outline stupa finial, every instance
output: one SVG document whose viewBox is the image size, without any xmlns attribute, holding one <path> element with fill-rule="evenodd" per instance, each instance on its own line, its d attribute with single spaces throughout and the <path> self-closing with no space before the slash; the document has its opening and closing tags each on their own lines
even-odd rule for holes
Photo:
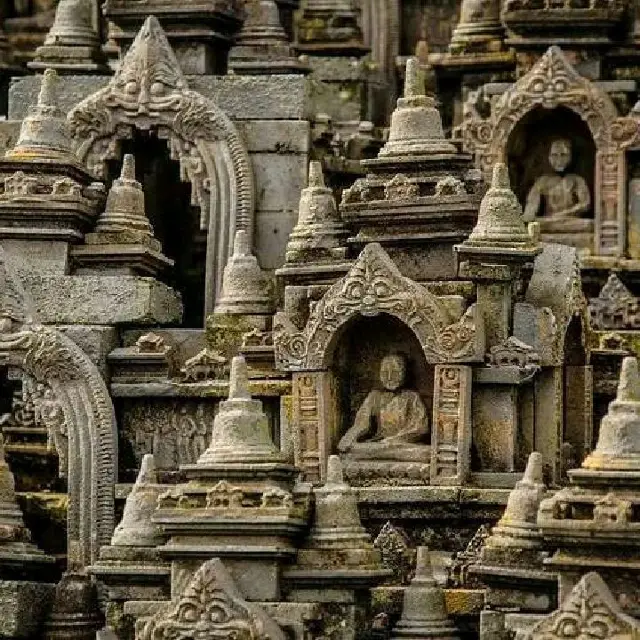
<svg viewBox="0 0 640 640">
<path fill-rule="evenodd" d="M 230 375 L 229 400 L 242 399 L 251 399 L 249 388 L 248 368 L 244 356 L 238 355 L 232 359 Z"/>
<path fill-rule="evenodd" d="M 505 189 L 510 190 L 511 188 L 508 170 L 506 164 L 502 163 L 495 163 L 493 170 L 491 187 L 495 189 Z"/>
<path fill-rule="evenodd" d="M 523 477 L 524 482 L 532 484 L 543 484 L 543 463 L 542 454 L 538 452 L 532 452 L 529 457 Z"/>
<path fill-rule="evenodd" d="M 634 357 L 625 357 L 623 361 L 617 391 L 617 400 L 622 402 L 627 401 L 636 402 L 640 401 L 640 378 L 638 368 L 638 360 Z"/>
<path fill-rule="evenodd" d="M 406 63 L 404 90 L 404 97 L 407 98 L 418 96 L 425 96 L 425 91 L 424 77 L 420 68 L 418 59 L 414 57 L 410 57 Z"/>
<path fill-rule="evenodd" d="M 330 455 L 327 464 L 327 471 L 326 484 L 333 484 L 335 485 L 344 484 L 344 478 L 342 464 L 339 455 Z"/>
<path fill-rule="evenodd" d="M 135 181 L 135 156 L 132 154 L 125 154 L 123 160 L 120 178 L 122 180 Z"/>
<path fill-rule="evenodd" d="M 322 165 L 320 161 L 311 161 L 309 165 L 308 187 L 314 187 L 321 188 L 325 187 L 325 183 Z"/>
<path fill-rule="evenodd" d="M 246 230 L 237 230 L 234 239 L 234 256 L 247 256 L 251 253 L 250 249 L 249 238 Z"/>
<path fill-rule="evenodd" d="M 57 90 L 59 81 L 57 72 L 53 69 L 46 69 L 44 72 L 38 97 L 37 105 L 40 107 L 48 107 L 57 105 L 57 98 L 58 94 Z"/>
</svg>

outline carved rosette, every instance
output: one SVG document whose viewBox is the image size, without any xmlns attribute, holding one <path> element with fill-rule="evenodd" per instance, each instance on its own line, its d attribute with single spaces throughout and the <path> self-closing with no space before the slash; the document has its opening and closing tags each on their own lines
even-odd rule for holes
<svg viewBox="0 0 640 640">
<path fill-rule="evenodd" d="M 484 337 L 475 306 L 470 307 L 462 317 L 455 321 L 440 300 L 421 285 L 402 275 L 396 266 L 379 244 L 375 243 L 365 247 L 347 275 L 332 286 L 320 301 L 314 304 L 305 328 L 299 331 L 285 313 L 276 314 L 274 330 L 274 344 L 278 368 L 291 371 L 313 371 L 327 368 L 329 355 L 340 329 L 355 316 L 375 316 L 384 313 L 394 316 L 414 331 L 429 362 L 480 361 L 484 351 Z"/>
<path fill-rule="evenodd" d="M 77 154 L 97 178 L 104 179 L 108 160 L 119 160 L 121 141 L 132 138 L 135 130 L 155 131 L 159 138 L 166 140 L 172 159 L 179 162 L 182 180 L 191 182 L 191 204 L 201 209 L 201 229 L 209 231 L 207 256 L 210 279 L 216 283 L 216 289 L 206 288 L 219 293 L 223 270 L 228 258 L 232 254 L 235 230 L 243 229 L 253 235 L 254 193 L 253 172 L 246 147 L 233 122 L 216 104 L 190 89 L 164 33 L 155 17 L 149 16 L 109 84 L 77 105 L 68 116 Z M 213 311 L 214 295 L 206 303 L 207 312 Z"/>
<path fill-rule="evenodd" d="M 537 107 L 548 109 L 566 107 L 578 115 L 588 126 L 596 146 L 595 209 L 597 252 L 605 254 L 617 254 L 623 251 L 626 188 L 623 179 L 624 150 L 640 142 L 639 121 L 633 117 L 620 117 L 614 104 L 606 93 L 576 71 L 558 47 L 552 46 L 538 61 L 529 72 L 512 85 L 491 107 L 491 113 L 483 118 L 476 105 L 477 94 L 471 95 L 463 110 L 462 136 L 465 150 L 475 156 L 476 164 L 489 180 L 494 163 L 506 161 L 506 151 L 511 133 L 524 116 Z"/>
</svg>

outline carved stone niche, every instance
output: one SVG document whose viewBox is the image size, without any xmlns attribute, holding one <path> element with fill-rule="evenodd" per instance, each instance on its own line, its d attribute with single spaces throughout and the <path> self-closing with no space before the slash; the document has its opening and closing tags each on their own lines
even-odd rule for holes
<svg viewBox="0 0 640 640">
<path fill-rule="evenodd" d="M 253 239 L 255 198 L 253 172 L 246 145 L 232 121 L 214 102 L 189 89 L 187 81 L 163 30 L 156 18 L 150 15 L 144 24 L 108 85 L 85 99 L 71 110 L 68 117 L 77 155 L 97 179 L 106 180 L 108 163 L 121 159 L 123 143 L 129 143 L 142 133 L 165 142 L 171 159 L 178 162 L 181 181 L 191 183 L 191 205 L 200 209 L 199 229 L 207 234 L 206 258 L 205 315 L 212 312 L 222 283 L 222 276 L 228 257 L 232 255 L 235 232 L 242 229 Z"/>
<path fill-rule="evenodd" d="M 488 179 L 495 162 L 508 162 L 523 199 L 525 190 L 532 183 L 537 162 L 520 160 L 529 151 L 520 148 L 522 139 L 540 137 L 541 128 L 555 127 L 562 136 L 568 135 L 565 125 L 570 124 L 574 143 L 573 158 L 579 164 L 573 171 L 583 177 L 592 190 L 593 229 L 589 230 L 589 221 L 578 217 L 566 218 L 553 223 L 541 217 L 543 238 L 551 231 L 553 235 L 560 234 L 564 243 L 578 231 L 582 244 L 592 232 L 593 243 L 587 249 L 597 255 L 623 256 L 627 252 L 626 235 L 627 192 L 625 178 L 626 155 L 627 149 L 638 145 L 638 120 L 632 111 L 629 116 L 621 117 L 610 97 L 601 89 L 578 73 L 558 47 L 552 46 L 527 73 L 491 103 L 489 115 L 482 116 L 473 102 L 466 102 L 461 127 L 465 150 L 475 155 L 476 164 Z M 577 160 L 578 155 L 592 154 L 594 149 L 593 176 L 589 177 L 590 161 Z M 539 154 L 543 154 L 546 132 L 535 145 L 540 147 Z M 550 141 L 546 140 L 547 154 Z"/>
<path fill-rule="evenodd" d="M 309 316 L 304 328 L 298 328 L 286 312 L 277 314 L 274 329 L 274 343 L 277 368 L 293 373 L 292 429 L 295 461 L 310 481 L 319 482 L 323 479 L 328 456 L 341 446 L 347 476 L 353 484 L 458 484 L 464 481 L 468 467 L 470 440 L 471 362 L 481 362 L 484 354 L 484 333 L 473 305 L 462 314 L 444 299 L 436 297 L 421 285 L 402 275 L 394 263 L 378 244 L 368 244 L 347 274 L 330 287 L 321 299 L 311 305 Z M 407 371 L 400 386 L 386 386 L 381 366 L 385 357 L 394 354 L 404 356 Z M 340 442 L 356 420 L 361 426 L 364 418 L 366 427 L 356 432 L 363 437 Z M 397 415 L 380 417 L 393 406 L 402 408 Z M 382 423 L 391 424 L 391 436 Z M 402 428 L 412 424 L 411 434 Z M 366 446 L 350 446 L 357 442 Z"/>
</svg>

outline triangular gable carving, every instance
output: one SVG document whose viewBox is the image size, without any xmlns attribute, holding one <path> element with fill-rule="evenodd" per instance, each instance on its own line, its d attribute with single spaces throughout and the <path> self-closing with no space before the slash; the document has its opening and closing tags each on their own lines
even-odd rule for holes
<svg viewBox="0 0 640 640">
<path fill-rule="evenodd" d="M 385 313 L 396 317 L 411 329 L 418 339 L 428 360 L 434 362 L 468 361 L 482 358 L 484 343 L 482 328 L 476 315 L 474 305 L 455 323 L 443 303 L 424 287 L 401 274 L 396 265 L 378 243 L 372 243 L 365 247 L 347 275 L 330 287 L 321 300 L 314 304 L 305 328 L 299 333 L 285 314 L 277 314 L 274 333 L 274 343 L 277 361 L 282 368 L 290 370 L 310 370 L 326 368 L 337 331 L 352 318 L 359 315 L 370 317 Z"/>
<path fill-rule="evenodd" d="M 579 74 L 570 63 L 559 47 L 552 45 L 528 72 L 508 89 L 491 108 L 491 114 L 485 118 L 480 115 L 476 107 L 469 101 L 465 105 L 462 127 L 465 149 L 476 154 L 479 164 L 488 177 L 495 162 L 505 161 L 504 155 L 510 135 L 517 123 L 529 112 L 537 106 L 550 109 L 560 106 L 569 108 L 582 118 L 588 126 L 597 148 L 611 147 L 614 137 L 618 144 L 622 144 L 624 139 L 637 135 L 638 125 L 632 118 L 620 118 L 616 108 L 609 96 L 592 82 Z"/>
<path fill-rule="evenodd" d="M 197 570 L 188 586 L 175 604 L 168 603 L 168 608 L 160 611 L 148 620 L 141 620 L 136 624 L 135 640 L 171 640 L 179 638 L 240 638 L 244 640 L 285 640 L 286 636 L 277 624 L 258 606 L 245 600 L 240 593 L 233 579 L 221 560 L 214 558 L 206 562 Z"/>
<path fill-rule="evenodd" d="M 536 624 L 526 636 L 526 640 L 557 640 L 581 638 L 590 638 L 594 640 L 634 639 L 640 631 L 640 623 L 624 613 L 601 577 L 594 571 L 583 576 L 559 608 Z"/>
<path fill-rule="evenodd" d="M 598 297 L 589 301 L 589 308 L 592 326 L 597 329 L 636 329 L 640 327 L 640 300 L 632 294 L 616 274 L 612 273 L 600 292 Z"/>
<path fill-rule="evenodd" d="M 569 62 L 560 48 L 552 45 L 528 72 L 506 91 L 498 101 L 495 110 L 497 123 L 506 118 L 518 120 L 535 106 L 541 106 L 546 109 L 552 109 L 559 106 L 566 106 L 577 112 L 588 124 L 594 138 L 599 139 L 618 116 L 615 106 L 607 94 L 590 81 L 579 74 Z"/>
<path fill-rule="evenodd" d="M 67 523 L 68 566 L 76 568 L 96 562 L 100 547 L 109 543 L 114 527 L 114 493 L 117 462 L 117 433 L 113 406 L 103 378 L 95 365 L 76 343 L 56 329 L 38 324 L 32 311 L 34 307 L 0 248 L 0 362 L 23 371 L 27 389 L 40 389 L 32 399 L 41 415 L 46 409 L 46 418 L 41 419 L 59 455 L 60 467 L 67 477 L 69 500 Z"/>
<path fill-rule="evenodd" d="M 155 131 L 159 137 L 167 141 L 171 157 L 179 162 L 182 180 L 191 182 L 192 204 L 201 210 L 201 229 L 209 231 L 207 249 L 207 288 L 206 312 L 212 311 L 215 295 L 220 289 L 223 270 L 228 257 L 232 254 L 235 231 L 245 229 L 252 239 L 255 199 L 252 169 L 247 149 L 233 122 L 216 104 L 189 88 L 172 49 L 157 19 L 151 15 L 144 24 L 124 58 L 118 70 L 107 86 L 79 103 L 68 115 L 78 156 L 98 178 L 105 178 L 106 160 L 120 158 L 119 147 L 121 140 L 132 137 L 134 130 Z"/>
<path fill-rule="evenodd" d="M 629 290 L 615 273 L 611 273 L 605 284 L 599 294 L 598 299 L 610 301 L 625 302 L 635 301 L 636 299 Z"/>
</svg>

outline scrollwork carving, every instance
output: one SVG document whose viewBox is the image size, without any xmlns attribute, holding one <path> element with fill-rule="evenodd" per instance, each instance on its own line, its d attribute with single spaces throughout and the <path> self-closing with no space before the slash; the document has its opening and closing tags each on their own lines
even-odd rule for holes
<svg viewBox="0 0 640 640">
<path fill-rule="evenodd" d="M 309 319 L 304 329 L 298 332 L 285 313 L 277 314 L 274 329 L 274 343 L 278 367 L 289 370 L 315 370 L 325 368 L 329 349 L 339 329 L 355 315 L 374 316 L 384 313 L 397 317 L 415 332 L 429 362 L 467 360 L 479 357 L 483 347 L 483 334 L 474 306 L 467 310 L 463 317 L 454 322 L 440 300 L 419 284 L 403 276 L 379 244 L 370 244 L 365 247 L 347 275 L 333 285 L 320 300 L 312 304 Z"/>
<path fill-rule="evenodd" d="M 204 563 L 196 572 L 181 596 L 175 604 L 167 603 L 167 608 L 163 608 L 149 620 L 142 619 L 136 626 L 135 640 L 185 640 L 196 637 L 215 638 L 221 640 L 285 640 L 285 635 L 275 622 L 258 606 L 243 599 L 231 576 L 220 559 L 215 558 Z"/>
<path fill-rule="evenodd" d="M 577 114 L 588 126 L 596 147 L 596 197 L 594 202 L 597 240 L 601 253 L 615 253 L 621 250 L 620 224 L 623 218 L 624 185 L 621 181 L 620 165 L 626 148 L 640 142 L 640 130 L 638 120 L 632 116 L 620 117 L 612 100 L 606 93 L 575 70 L 558 47 L 554 46 L 549 49 L 530 70 L 492 104 L 489 114 L 480 113 L 477 92 L 471 94 L 463 109 L 462 136 L 465 150 L 475 155 L 477 165 L 488 180 L 494 163 L 506 161 L 506 149 L 513 130 L 523 117 L 537 107 L 548 109 L 565 107 Z"/>
<path fill-rule="evenodd" d="M 583 577 L 558 609 L 533 626 L 529 632 L 521 635 L 522 640 L 560 640 L 578 638 L 592 638 L 596 640 L 605 640 L 609 638 L 635 637 L 640 630 L 640 626 L 634 618 L 624 614 L 605 583 L 597 573 L 591 572 Z"/>
</svg>

